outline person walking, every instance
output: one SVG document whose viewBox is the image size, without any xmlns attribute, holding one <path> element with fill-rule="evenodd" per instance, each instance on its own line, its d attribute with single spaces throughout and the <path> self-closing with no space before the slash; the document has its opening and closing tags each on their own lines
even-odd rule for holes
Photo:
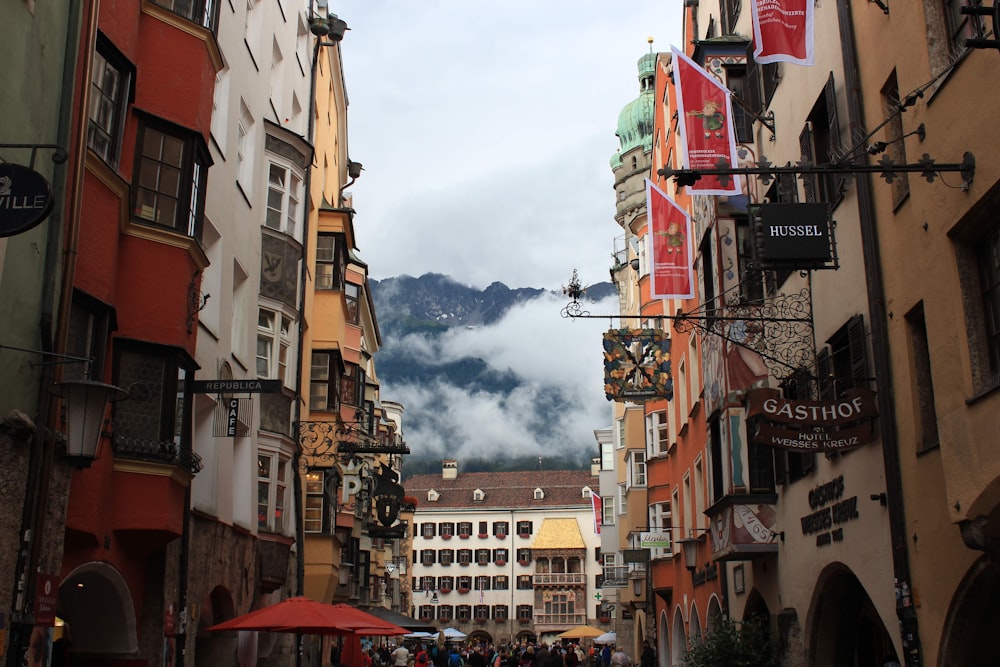
<svg viewBox="0 0 1000 667">
<path fill-rule="evenodd" d="M 643 642 L 643 647 L 640 658 L 640 667 L 656 667 L 657 660 L 655 651 L 651 646 L 648 640 Z"/>
<path fill-rule="evenodd" d="M 402 644 L 391 653 L 393 667 L 408 667 L 410 655 L 409 650 Z"/>
</svg>

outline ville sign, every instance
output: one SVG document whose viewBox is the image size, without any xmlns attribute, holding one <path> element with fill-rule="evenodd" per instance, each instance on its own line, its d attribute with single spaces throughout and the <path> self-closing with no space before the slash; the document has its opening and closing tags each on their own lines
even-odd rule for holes
<svg viewBox="0 0 1000 667">
<path fill-rule="evenodd" d="M 25 166 L 11 163 L 0 163 L 0 237 L 9 237 L 31 229 L 43 221 L 53 209 L 54 198 L 48 183 L 40 174 Z"/>
<path fill-rule="evenodd" d="M 862 388 L 848 389 L 841 398 L 831 401 L 797 401 L 782 398 L 779 390 L 766 388 L 750 391 L 747 397 L 747 416 L 753 444 L 793 450 L 830 452 L 849 450 L 872 441 L 875 433 L 870 420 L 878 415 L 874 391 Z"/>
</svg>

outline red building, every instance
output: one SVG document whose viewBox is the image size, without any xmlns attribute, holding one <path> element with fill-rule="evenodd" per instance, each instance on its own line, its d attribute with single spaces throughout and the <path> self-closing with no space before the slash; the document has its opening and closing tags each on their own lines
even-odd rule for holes
<svg viewBox="0 0 1000 667">
<path fill-rule="evenodd" d="M 216 73 L 223 67 L 215 35 L 214 2 L 142 1 L 90 3 L 95 15 L 81 37 L 78 97 L 81 139 L 86 145 L 83 171 L 77 186 L 80 208 L 72 305 L 68 325 L 68 353 L 93 358 L 88 379 L 114 384 L 127 391 L 127 399 L 116 402 L 92 467 L 75 473 L 70 493 L 59 610 L 68 627 L 74 651 L 88 664 L 117 664 L 115 655 L 130 654 L 130 664 L 166 663 L 174 634 L 183 632 L 181 604 L 186 565 L 183 541 L 189 483 L 200 466 L 192 451 L 189 418 L 198 311 L 202 304 L 201 275 L 208 262 L 200 244 L 206 178 L 211 162 L 207 145 Z"/>
</svg>

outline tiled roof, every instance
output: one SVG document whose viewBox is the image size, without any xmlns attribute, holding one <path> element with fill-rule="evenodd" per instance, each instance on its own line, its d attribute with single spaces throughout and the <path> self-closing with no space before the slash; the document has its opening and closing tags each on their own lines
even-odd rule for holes
<svg viewBox="0 0 1000 667">
<path fill-rule="evenodd" d="M 580 549 L 586 547 L 576 518 L 545 518 L 539 533 L 532 543 L 532 549 Z"/>
<path fill-rule="evenodd" d="M 431 510 L 436 508 L 495 509 L 522 509 L 575 506 L 589 506 L 591 501 L 583 496 L 582 489 L 588 487 L 598 493 L 598 478 L 588 471 L 572 470 L 568 471 L 530 471 L 459 473 L 456 479 L 443 479 L 440 473 L 414 476 L 403 483 L 407 495 L 414 496 L 418 501 L 418 510 Z M 438 501 L 428 501 L 427 492 L 433 488 L 439 495 Z M 482 501 L 473 501 L 473 491 L 481 489 L 485 495 Z M 540 488 L 545 496 L 542 500 L 535 500 L 534 493 L 536 488 Z"/>
</svg>

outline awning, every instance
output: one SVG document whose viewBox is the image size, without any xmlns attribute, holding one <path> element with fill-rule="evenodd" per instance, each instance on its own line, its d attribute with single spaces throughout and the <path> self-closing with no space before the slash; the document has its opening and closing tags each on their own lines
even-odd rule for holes
<svg viewBox="0 0 1000 667">
<path fill-rule="evenodd" d="M 404 628 L 411 632 L 436 632 L 437 628 L 423 621 L 418 620 L 387 608 L 381 607 L 371 607 L 365 609 L 366 612 L 378 618 Z"/>
</svg>

